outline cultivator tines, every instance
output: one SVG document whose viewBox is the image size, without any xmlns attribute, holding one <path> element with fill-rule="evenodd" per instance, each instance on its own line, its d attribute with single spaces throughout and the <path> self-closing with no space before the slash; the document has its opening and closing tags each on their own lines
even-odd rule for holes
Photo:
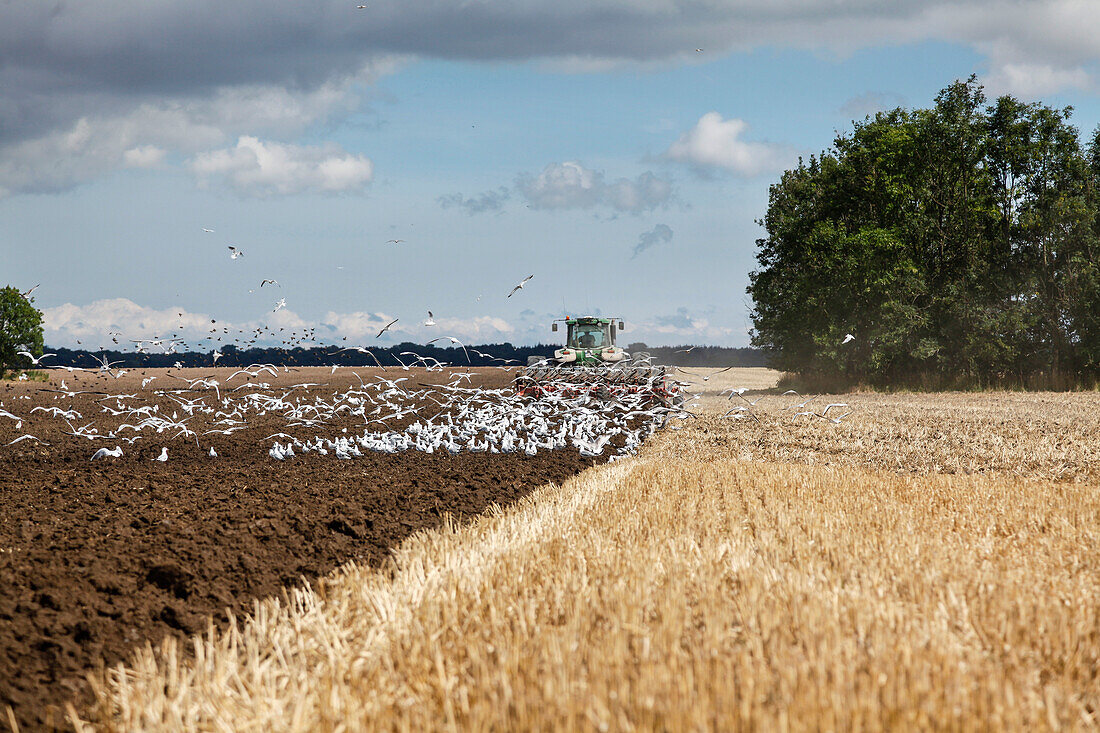
<svg viewBox="0 0 1100 733">
<path fill-rule="evenodd" d="M 520 369 L 515 380 L 515 388 L 520 395 L 536 398 L 549 394 L 559 394 L 566 397 L 575 397 L 586 392 L 605 398 L 623 394 L 648 394 L 666 404 L 673 404 L 681 388 L 671 377 L 668 367 L 644 364 L 613 365 L 597 367 L 579 366 L 563 366 L 552 364 L 539 364 Z"/>
</svg>

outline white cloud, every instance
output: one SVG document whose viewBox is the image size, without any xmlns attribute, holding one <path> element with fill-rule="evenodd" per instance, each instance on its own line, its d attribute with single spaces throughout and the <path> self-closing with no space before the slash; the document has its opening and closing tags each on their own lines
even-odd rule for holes
<svg viewBox="0 0 1100 733">
<path fill-rule="evenodd" d="M 670 160 L 687 164 L 701 172 L 720 169 L 738 176 L 753 177 L 781 169 L 795 160 L 797 154 L 787 146 L 771 143 L 742 140 L 742 136 L 748 129 L 748 124 L 741 119 L 733 118 L 725 121 L 718 112 L 710 112 L 703 115 L 692 129 L 683 134 L 664 154 Z"/>
<path fill-rule="evenodd" d="M 438 326 L 430 329 L 422 328 L 419 333 L 422 337 L 427 335 L 429 339 L 439 335 L 451 335 L 469 344 L 504 342 L 514 337 L 516 330 L 507 320 L 493 316 L 480 316 L 468 319 L 444 317 L 437 319 Z M 450 343 L 442 343 L 444 347 Z"/>
<path fill-rule="evenodd" d="M 121 350 L 133 350 L 135 339 L 164 339 L 174 336 L 201 350 L 208 351 L 249 334 L 262 325 L 278 334 L 280 330 L 301 332 L 318 324 L 302 318 L 292 310 L 284 309 L 274 312 L 269 307 L 259 318 L 243 321 L 228 321 L 206 313 L 189 311 L 179 306 L 158 309 L 141 305 L 125 298 L 102 299 L 84 305 L 64 304 L 42 310 L 45 341 L 52 346 L 95 349 L 104 347 Z M 273 334 L 264 344 L 277 345 L 281 337 Z M 167 348 L 168 341 L 161 347 L 146 347 L 154 354 Z M 206 341 L 207 336 L 222 337 L 222 342 Z M 222 329 L 229 329 L 228 337 Z M 119 344 L 112 340 L 117 335 Z"/>
<path fill-rule="evenodd" d="M 589 208 L 598 204 L 602 197 L 603 187 L 602 174 L 585 168 L 574 160 L 547 165 L 537 177 L 522 176 L 517 182 L 517 187 L 534 208 L 550 209 L 563 208 Z"/>
<path fill-rule="evenodd" d="M 162 162 L 166 154 L 165 150 L 154 145 L 145 145 L 137 147 L 131 148 L 123 152 L 123 162 L 126 167 L 137 168 L 146 168 L 155 166 Z"/>
<path fill-rule="evenodd" d="M 1086 89 L 1090 84 L 1090 77 L 1083 68 L 1059 68 L 1045 64 L 1031 64 L 1007 63 L 1001 65 L 983 80 L 987 88 L 987 94 L 992 97 L 1004 94 L 1012 94 L 1027 99 L 1034 99 L 1046 94 L 1069 89 Z"/>
<path fill-rule="evenodd" d="M 120 167 L 145 167 L 161 163 L 170 152 L 190 157 L 239 137 L 265 135 L 283 138 L 297 136 L 313 124 L 354 112 L 362 103 L 358 88 L 395 68 L 397 63 L 385 59 L 311 89 L 294 90 L 275 85 L 242 85 L 221 87 L 201 96 L 151 100 L 118 112 L 114 108 L 97 110 L 98 102 L 88 103 L 92 110 L 69 124 L 41 134 L 31 135 L 0 147 L 0 198 L 6 194 L 55 192 L 65 190 Z M 362 174 L 361 166 L 353 161 L 336 160 L 322 172 L 332 184 L 352 183 Z"/>
<path fill-rule="evenodd" d="M 548 164 L 538 176 L 522 175 L 517 178 L 516 187 L 533 209 L 585 209 L 601 206 L 606 206 L 616 211 L 638 214 L 668 205 L 672 198 L 672 184 L 647 171 L 633 180 L 621 178 L 611 183 L 606 183 L 602 172 L 589 169 L 575 161 Z"/>
<path fill-rule="evenodd" d="M 376 338 L 379 331 L 398 316 L 383 312 L 328 312 L 318 320 L 305 318 L 288 307 L 274 312 L 269 306 L 256 318 L 244 320 L 225 320 L 206 313 L 189 311 L 181 307 L 151 308 L 125 298 L 97 300 L 84 305 L 65 304 L 43 309 L 45 340 L 50 346 L 96 349 L 102 347 L 123 350 L 133 350 L 133 339 L 165 338 L 177 335 L 190 345 L 206 351 L 247 338 L 258 328 L 266 327 L 272 334 L 261 336 L 257 345 L 275 346 L 291 331 L 302 333 L 309 329 L 316 329 L 318 343 L 348 343 L 386 346 L 405 341 L 422 343 L 439 336 L 453 336 L 468 344 L 502 342 L 516 338 L 518 332 L 508 320 L 494 316 L 480 316 L 468 318 L 436 316 L 436 326 L 425 326 L 423 318 L 402 318 L 380 338 Z M 222 337 L 222 342 L 206 341 L 207 336 Z M 120 343 L 111 341 L 116 335 Z"/>
<path fill-rule="evenodd" d="M 350 341 L 356 341 L 363 343 L 374 340 L 381 329 L 394 320 L 394 316 L 383 312 L 362 312 L 340 313 L 329 311 L 321 320 L 321 325 L 325 327 L 328 331 L 341 337 L 347 336 Z M 391 326 L 384 336 L 388 341 L 400 341 L 408 338 L 410 334 L 406 324 L 400 322 Z"/>
<path fill-rule="evenodd" d="M 124 298 L 98 300 L 81 307 L 70 303 L 43 309 L 43 324 L 45 341 L 52 346 L 76 347 L 78 340 L 83 342 L 82 346 L 87 348 L 106 347 L 131 349 L 133 344 L 123 339 L 164 337 L 177 332 L 189 339 L 197 339 L 207 336 L 211 326 L 211 317 L 204 313 L 192 313 L 180 308 L 153 309 Z M 111 340 L 111 332 L 123 334 L 117 347 Z"/>
<path fill-rule="evenodd" d="M 191 168 L 203 185 L 214 179 L 220 179 L 243 195 L 256 196 L 286 195 L 310 191 L 329 193 L 362 191 L 373 177 L 373 165 L 367 157 L 346 153 L 336 145 L 316 146 L 300 146 L 263 141 L 251 136 L 241 136 L 235 147 L 199 153 L 191 163 Z"/>
<path fill-rule="evenodd" d="M 434 319 L 436 326 L 424 326 L 424 319 L 401 319 L 388 330 L 378 342 L 383 345 L 406 341 L 422 343 L 439 336 L 453 336 L 466 343 L 475 344 L 508 340 L 515 332 L 514 327 L 504 319 L 492 316 L 481 316 L 470 318 L 438 317 Z M 339 313 L 330 310 L 321 320 L 321 325 L 331 332 L 366 345 L 374 341 L 379 331 L 396 317 L 390 314 L 365 312 Z M 451 346 L 448 341 L 439 346 Z"/>
</svg>

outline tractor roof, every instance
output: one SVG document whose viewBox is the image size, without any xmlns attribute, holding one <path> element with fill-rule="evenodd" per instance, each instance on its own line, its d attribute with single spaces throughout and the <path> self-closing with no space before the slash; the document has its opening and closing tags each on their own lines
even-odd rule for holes
<svg viewBox="0 0 1100 733">
<path fill-rule="evenodd" d="M 606 324 L 610 323 L 615 319 L 592 316 L 585 316 L 573 317 L 567 316 L 565 319 L 566 323 L 577 323 L 594 324 L 592 323 Z"/>
</svg>

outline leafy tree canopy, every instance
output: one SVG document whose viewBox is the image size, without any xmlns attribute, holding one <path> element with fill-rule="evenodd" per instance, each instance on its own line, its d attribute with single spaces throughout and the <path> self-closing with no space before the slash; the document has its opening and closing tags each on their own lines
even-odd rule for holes
<svg viewBox="0 0 1100 733">
<path fill-rule="evenodd" d="M 1100 374 L 1100 128 L 1084 146 L 1070 121 L 1071 111 L 1003 96 L 990 104 L 973 76 L 943 89 L 931 109 L 894 109 L 854 123 L 851 131 L 837 136 L 832 148 L 786 172 L 772 188 L 749 291 L 754 300 L 754 345 L 764 348 L 776 368 L 835 381 L 903 385 L 969 386 L 1000 383 L 1066 385 Z"/>
<path fill-rule="evenodd" d="M 17 288 L 9 286 L 0 290 L 0 377 L 10 368 L 32 365 L 30 360 L 17 354 L 18 351 L 27 351 L 36 356 L 42 355 L 43 342 L 42 314 L 33 305 L 33 298 L 28 299 Z"/>
</svg>

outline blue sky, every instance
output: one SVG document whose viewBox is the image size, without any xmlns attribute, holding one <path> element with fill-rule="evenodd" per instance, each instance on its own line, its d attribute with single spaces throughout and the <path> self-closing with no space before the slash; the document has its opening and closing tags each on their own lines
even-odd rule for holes
<svg viewBox="0 0 1100 733">
<path fill-rule="evenodd" d="M 210 317 L 236 328 L 316 326 L 330 338 L 378 344 L 454 335 L 467 342 L 552 340 L 548 321 L 565 313 L 599 312 L 625 317 L 629 342 L 747 345 L 749 304 L 745 291 L 770 183 L 800 155 L 820 151 L 856 117 L 894 106 L 927 106 L 946 84 L 977 72 L 990 91 L 1076 107 L 1075 122 L 1088 133 L 1100 120 L 1094 81 L 1098 23 L 1088 5 L 1074 2 L 921 4 L 832 3 L 827 13 L 801 3 L 647 3 L 492 2 L 375 4 L 364 13 L 345 3 L 328 3 L 314 16 L 289 3 L 269 3 L 272 27 L 235 44 L 231 29 L 263 27 L 266 19 L 216 17 L 208 2 L 138 3 L 116 0 L 94 9 L 62 7 L 61 20 L 5 4 L 0 13 L 0 117 L 0 283 L 36 290 L 51 345 L 104 345 L 111 330 L 136 339 L 165 334 L 180 324 L 191 337 L 203 334 Z M 374 332 L 395 317 L 394 333 L 375 341 Z M 504 296 L 530 273 L 536 277 L 511 299 Z M 262 278 L 276 278 L 281 287 L 258 288 Z M 430 308 L 439 326 L 422 326 Z M 230 261 L 228 244 L 246 253 Z"/>
</svg>

